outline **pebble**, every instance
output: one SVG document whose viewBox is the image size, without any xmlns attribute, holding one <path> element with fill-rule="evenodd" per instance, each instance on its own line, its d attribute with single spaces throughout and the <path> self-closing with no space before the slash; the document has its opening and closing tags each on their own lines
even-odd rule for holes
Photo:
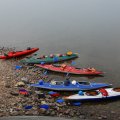
<svg viewBox="0 0 120 120">
<path fill-rule="evenodd" d="M 107 119 L 107 116 L 102 116 L 103 119 Z"/>
<path fill-rule="evenodd" d="M 102 120 L 102 117 L 100 116 L 99 115 L 98 120 Z"/>
<path fill-rule="evenodd" d="M 29 110 L 25 112 L 25 115 L 33 115 L 33 111 L 30 110 L 29 112 Z"/>
<path fill-rule="evenodd" d="M 65 112 L 65 114 L 69 115 L 68 114 L 70 113 L 71 109 L 67 109 Z"/>
<path fill-rule="evenodd" d="M 48 104 L 44 101 L 41 101 L 41 104 Z"/>
<path fill-rule="evenodd" d="M 74 112 L 72 111 L 71 110 L 69 114 L 72 118 L 74 116 Z"/>
<path fill-rule="evenodd" d="M 5 87 L 7 88 L 11 88 L 11 87 L 10 83 L 5 83 Z"/>
<path fill-rule="evenodd" d="M 50 111 L 48 109 L 45 114 L 48 115 L 50 115 Z"/>
<path fill-rule="evenodd" d="M 10 94 L 14 96 L 18 96 L 19 94 L 19 92 L 15 91 L 11 91 Z"/>
<path fill-rule="evenodd" d="M 115 111 L 111 111 L 112 114 L 115 114 Z"/>
<path fill-rule="evenodd" d="M 49 114 L 52 116 L 54 116 L 56 114 L 55 111 L 53 111 Z"/>
<path fill-rule="evenodd" d="M 80 120 L 81 119 L 85 119 L 85 116 L 83 115 L 79 115 Z"/>
<path fill-rule="evenodd" d="M 42 114 L 46 112 L 46 109 L 42 108 L 40 108 L 39 111 L 39 113 L 43 113 Z"/>
</svg>

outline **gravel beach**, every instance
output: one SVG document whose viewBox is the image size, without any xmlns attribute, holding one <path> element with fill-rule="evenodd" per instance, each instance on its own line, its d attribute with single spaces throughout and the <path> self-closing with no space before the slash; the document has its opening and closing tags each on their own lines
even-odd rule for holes
<svg viewBox="0 0 120 120">
<path fill-rule="evenodd" d="M 0 60 L 0 116 L 0 120 L 6 120 L 9 118 L 4 118 L 6 115 L 6 117 L 13 116 L 51 116 L 52 118 L 50 119 L 54 120 L 56 120 L 54 117 L 59 117 L 59 120 L 63 118 L 66 120 L 69 119 L 91 119 L 98 120 L 107 119 L 109 120 L 120 119 L 120 108 L 119 101 L 114 101 L 95 103 L 84 103 L 83 102 L 81 106 L 73 106 L 65 102 L 61 103 L 57 103 L 56 100 L 58 98 L 51 97 L 48 93 L 48 91 L 46 91 L 42 90 L 38 91 L 33 88 L 30 87 L 26 84 L 33 83 L 34 83 L 41 79 L 44 79 L 44 81 L 47 81 L 52 79 L 48 76 L 43 76 L 43 70 L 40 69 L 33 66 L 22 65 L 22 69 L 15 69 L 16 64 L 17 65 L 21 65 L 17 59 L 12 59 L 10 60 Z M 19 89 L 24 89 L 28 91 L 30 95 L 24 95 L 19 93 Z M 43 104 L 45 104 L 49 105 L 49 109 L 38 108 L 38 106 Z M 33 105 L 32 109 L 25 109 L 25 106 L 28 106 Z M 42 120 L 42 117 L 33 117 L 33 119 L 37 120 L 38 118 Z M 23 118 L 21 117 L 17 117 L 16 120 L 20 120 Z M 21 85 L 17 83 L 21 82 L 25 84 Z M 2 52 L 8 50 L 4 49 L 3 48 Z M 41 96 L 39 95 L 43 94 L 46 96 Z M 62 98 L 62 93 L 60 93 L 61 95 L 60 97 Z M 46 117 L 47 120 L 50 117 Z M 27 117 L 23 119 L 28 119 Z M 117 110 L 116 107 L 116 103 L 117 105 Z M 11 117 L 9 120 L 12 119 Z"/>
</svg>

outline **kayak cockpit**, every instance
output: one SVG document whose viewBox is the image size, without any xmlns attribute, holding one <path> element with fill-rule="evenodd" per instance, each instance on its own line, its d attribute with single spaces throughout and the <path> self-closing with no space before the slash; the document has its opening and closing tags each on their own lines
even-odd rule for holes
<svg viewBox="0 0 120 120">
<path fill-rule="evenodd" d="M 101 92 L 97 91 L 93 90 L 95 91 L 89 91 L 85 92 L 85 95 L 90 96 L 96 96 L 100 94 L 100 93 Z"/>
<path fill-rule="evenodd" d="M 120 92 L 120 87 L 118 88 L 113 88 L 113 91 L 118 92 Z"/>
<path fill-rule="evenodd" d="M 57 81 L 53 80 L 49 83 L 52 85 L 64 85 L 64 82 L 62 81 Z"/>
<path fill-rule="evenodd" d="M 81 85 L 90 85 L 90 83 L 86 81 L 77 82 Z"/>
</svg>

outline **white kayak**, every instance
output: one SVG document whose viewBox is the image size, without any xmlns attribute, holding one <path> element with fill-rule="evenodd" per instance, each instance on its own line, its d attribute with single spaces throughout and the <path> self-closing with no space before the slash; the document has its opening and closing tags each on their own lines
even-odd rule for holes
<svg viewBox="0 0 120 120">
<path fill-rule="evenodd" d="M 96 101 L 108 99 L 112 99 L 119 98 L 120 96 L 120 88 L 104 88 L 106 89 L 101 88 L 103 89 L 93 90 L 84 92 L 83 91 L 81 95 L 81 91 L 78 92 L 80 93 L 66 97 L 64 97 L 65 100 L 76 101 L 86 101 L 95 100 Z"/>
</svg>

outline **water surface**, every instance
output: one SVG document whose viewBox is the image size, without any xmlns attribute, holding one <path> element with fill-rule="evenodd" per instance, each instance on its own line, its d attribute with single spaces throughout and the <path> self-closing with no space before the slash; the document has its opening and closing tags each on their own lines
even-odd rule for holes
<svg viewBox="0 0 120 120">
<path fill-rule="evenodd" d="M 105 77 L 102 77 L 90 79 L 82 77 L 80 78 L 74 78 L 74 79 L 95 81 L 100 82 L 104 82 L 111 83 L 115 86 L 120 86 L 120 26 L 120 1 L 118 0 L 114 1 L 110 0 L 85 0 L 87 1 L 79 0 L 23 0 L 1 0 L 0 3 L 0 46 L 11 47 L 16 47 L 16 49 L 23 49 L 29 46 L 34 47 L 39 47 L 40 49 L 39 54 L 62 53 L 67 52 L 65 51 L 71 50 L 80 54 L 80 58 L 76 60 L 76 65 L 79 67 L 95 67 L 106 72 Z"/>
</svg>

